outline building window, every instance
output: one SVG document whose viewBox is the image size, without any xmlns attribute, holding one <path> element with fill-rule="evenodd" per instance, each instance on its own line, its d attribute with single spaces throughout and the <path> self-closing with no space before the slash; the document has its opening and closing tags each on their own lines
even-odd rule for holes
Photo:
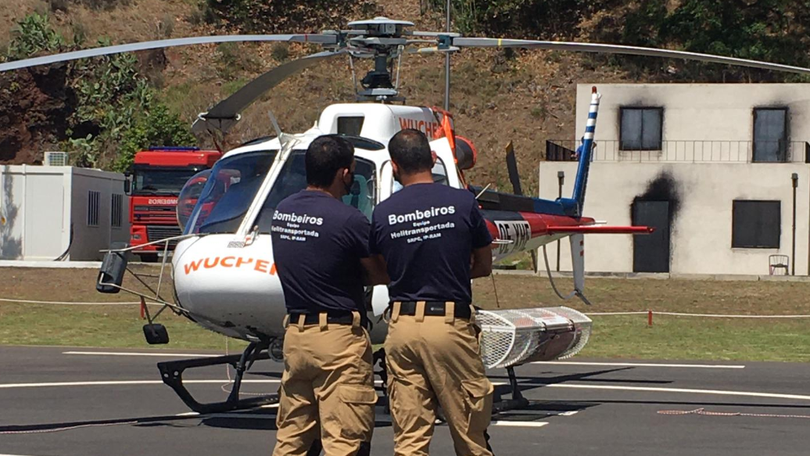
<svg viewBox="0 0 810 456">
<path fill-rule="evenodd" d="M 779 248 L 780 244 L 781 224 L 781 201 L 757 201 L 733 200 L 732 248 Z"/>
<path fill-rule="evenodd" d="M 783 162 L 787 161 L 787 108 L 755 108 L 753 112 L 754 118 L 753 157 L 753 162 Z"/>
<path fill-rule="evenodd" d="M 89 191 L 88 194 L 87 219 L 87 226 L 99 226 L 100 197 L 100 192 L 93 191 Z"/>
<path fill-rule="evenodd" d="M 645 108 L 620 108 L 620 149 L 629 151 L 638 150 L 662 150 L 662 136 L 663 108 Z"/>
<path fill-rule="evenodd" d="M 123 217 L 123 194 L 112 194 L 111 199 L 111 227 L 118 228 L 122 227 Z"/>
</svg>

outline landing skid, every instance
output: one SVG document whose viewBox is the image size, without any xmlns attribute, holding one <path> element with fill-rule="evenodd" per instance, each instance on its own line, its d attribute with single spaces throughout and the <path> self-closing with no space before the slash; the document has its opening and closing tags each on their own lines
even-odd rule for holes
<svg viewBox="0 0 810 456">
<path fill-rule="evenodd" d="M 184 360 L 157 363 L 164 383 L 173 389 L 184 403 L 192 410 L 201 414 L 215 413 L 260 407 L 264 405 L 277 404 L 279 399 L 277 394 L 240 399 L 239 394 L 244 373 L 258 360 L 271 359 L 266 349 L 269 344 L 254 342 L 249 344 L 241 355 L 232 355 L 209 358 L 199 358 Z M 227 401 L 203 404 L 194 399 L 183 383 L 183 373 L 187 369 L 219 365 L 229 364 L 235 368 L 236 376 Z"/>
<path fill-rule="evenodd" d="M 517 410 L 527 408 L 530 404 L 529 400 L 524 397 L 521 392 L 515 374 L 514 367 L 507 367 L 506 369 L 509 377 L 511 397 L 510 399 L 502 399 L 501 394 L 497 394 L 494 401 L 492 410 L 493 414 L 511 410 Z"/>
<path fill-rule="evenodd" d="M 252 342 L 241 355 L 231 355 L 208 358 L 199 358 L 175 361 L 159 362 L 158 366 L 163 382 L 174 390 L 183 402 L 192 410 L 201 414 L 206 414 L 256 408 L 261 406 L 276 404 L 280 401 L 277 394 L 240 399 L 239 394 L 244 375 L 257 360 L 272 359 L 267 350 L 269 344 L 265 342 Z M 221 365 L 228 364 L 234 367 L 236 374 L 230 394 L 225 401 L 210 403 L 200 403 L 192 396 L 183 383 L 183 373 L 188 369 Z M 531 403 L 521 393 L 513 367 L 507 367 L 511 397 L 503 400 L 501 392 L 496 394 L 491 413 L 496 414 L 504 411 L 522 409 L 528 407 Z M 385 362 L 385 354 L 383 350 L 378 350 L 374 355 L 374 364 L 380 363 L 381 370 L 375 371 L 383 381 L 383 396 L 387 399 L 386 388 L 387 378 Z M 386 401 L 385 414 L 390 413 Z"/>
</svg>

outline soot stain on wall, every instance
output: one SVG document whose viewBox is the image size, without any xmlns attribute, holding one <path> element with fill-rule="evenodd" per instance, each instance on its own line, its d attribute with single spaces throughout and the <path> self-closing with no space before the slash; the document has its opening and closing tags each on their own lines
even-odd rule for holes
<svg viewBox="0 0 810 456">
<path fill-rule="evenodd" d="M 633 199 L 633 204 L 639 201 L 665 201 L 669 203 L 669 224 L 670 232 L 672 232 L 673 224 L 679 212 L 682 202 L 678 183 L 669 171 L 664 170 L 660 172 L 656 178 L 648 182 L 645 192 Z M 632 216 L 632 205 L 631 207 L 631 218 Z"/>
<path fill-rule="evenodd" d="M 674 223 L 682 204 L 681 197 L 679 189 L 680 185 L 669 171 L 663 169 L 654 179 L 649 181 L 644 192 L 634 198 L 630 207 L 631 215 L 634 224 L 640 224 L 639 220 L 635 220 L 634 213 L 636 203 L 647 202 L 668 202 L 667 225 L 666 229 L 658 225 L 659 235 L 651 235 L 657 239 L 663 234 L 666 238 L 665 252 L 661 252 L 666 256 L 666 265 L 661 262 L 661 257 L 653 256 L 647 259 L 644 254 L 639 257 L 635 238 L 634 242 L 634 257 L 633 270 L 637 272 L 669 272 L 673 254 L 672 236 Z"/>
</svg>

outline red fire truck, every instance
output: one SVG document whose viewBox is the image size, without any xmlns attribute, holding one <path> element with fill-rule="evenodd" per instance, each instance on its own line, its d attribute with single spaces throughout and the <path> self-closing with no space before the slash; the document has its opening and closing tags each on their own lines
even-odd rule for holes
<svg viewBox="0 0 810 456">
<path fill-rule="evenodd" d="M 181 231 L 177 221 L 176 210 L 178 196 L 185 183 L 198 172 L 211 168 L 221 156 L 220 151 L 202 150 L 195 148 L 165 147 L 156 147 L 136 153 L 131 171 L 130 200 L 131 246 L 135 247 L 146 243 L 179 235 Z M 163 251 L 163 244 L 144 246 L 133 251 L 144 261 L 156 261 L 159 253 Z"/>
</svg>

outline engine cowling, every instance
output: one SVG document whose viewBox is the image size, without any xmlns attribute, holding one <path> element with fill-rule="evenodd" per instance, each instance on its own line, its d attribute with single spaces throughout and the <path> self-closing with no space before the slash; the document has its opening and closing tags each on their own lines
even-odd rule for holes
<svg viewBox="0 0 810 456">
<path fill-rule="evenodd" d="M 477 150 L 472 142 L 468 139 L 457 135 L 455 138 L 455 144 L 456 148 L 455 152 L 457 161 L 458 168 L 462 170 L 467 170 L 472 168 L 475 166 L 477 159 Z"/>
</svg>

